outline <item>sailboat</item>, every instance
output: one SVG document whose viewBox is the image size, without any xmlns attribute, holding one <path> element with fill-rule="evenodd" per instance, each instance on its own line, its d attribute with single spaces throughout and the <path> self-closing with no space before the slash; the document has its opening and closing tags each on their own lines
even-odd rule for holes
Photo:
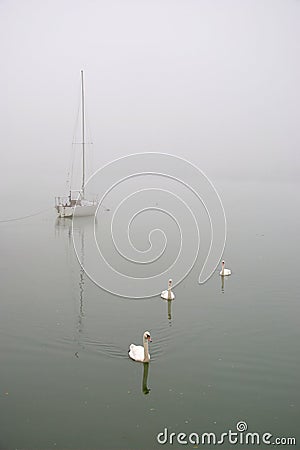
<svg viewBox="0 0 300 450">
<path fill-rule="evenodd" d="M 55 207 L 60 218 L 70 217 L 71 219 L 74 215 L 79 216 L 91 216 L 95 215 L 98 205 L 98 201 L 94 199 L 93 200 L 85 198 L 85 178 L 86 162 L 85 160 L 86 156 L 85 145 L 86 147 L 85 136 L 85 104 L 84 85 L 84 81 L 83 70 L 81 70 L 81 114 L 82 136 L 82 182 L 80 190 L 74 190 L 70 189 L 68 196 L 55 197 Z"/>
</svg>

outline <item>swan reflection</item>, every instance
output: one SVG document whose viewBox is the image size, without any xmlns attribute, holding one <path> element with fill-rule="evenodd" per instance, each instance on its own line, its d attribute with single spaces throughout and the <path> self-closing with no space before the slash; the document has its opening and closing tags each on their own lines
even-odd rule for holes
<svg viewBox="0 0 300 450">
<path fill-rule="evenodd" d="M 167 301 L 166 299 L 167 305 L 167 316 L 169 323 L 170 327 L 172 324 L 172 304 L 173 300 L 169 299 Z"/>
<path fill-rule="evenodd" d="M 142 390 L 143 394 L 148 395 L 151 389 L 147 386 L 148 375 L 149 369 L 149 362 L 145 362 L 144 364 L 143 362 L 143 373 L 142 386 Z"/>
<path fill-rule="evenodd" d="M 221 282 L 221 292 L 224 293 L 225 291 L 225 287 L 226 283 L 230 282 L 228 281 L 229 277 L 225 275 L 226 276 L 220 276 Z"/>
<path fill-rule="evenodd" d="M 225 277 L 223 276 L 221 276 L 221 290 L 223 294 L 224 292 L 224 283 Z"/>
<path fill-rule="evenodd" d="M 168 305 L 168 316 L 169 324 L 171 325 L 172 314 L 170 313 L 172 313 L 171 310 L 172 300 L 169 300 L 167 301 Z"/>
</svg>

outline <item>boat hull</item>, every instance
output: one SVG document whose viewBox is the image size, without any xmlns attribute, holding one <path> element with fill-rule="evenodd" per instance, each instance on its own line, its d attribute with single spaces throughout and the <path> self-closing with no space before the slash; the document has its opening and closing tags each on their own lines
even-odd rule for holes
<svg viewBox="0 0 300 450">
<path fill-rule="evenodd" d="M 94 216 L 97 210 L 97 204 L 92 204 L 94 205 L 86 205 L 68 206 L 58 205 L 57 204 L 56 209 L 58 213 L 58 217 L 63 218 L 81 217 Z"/>
</svg>

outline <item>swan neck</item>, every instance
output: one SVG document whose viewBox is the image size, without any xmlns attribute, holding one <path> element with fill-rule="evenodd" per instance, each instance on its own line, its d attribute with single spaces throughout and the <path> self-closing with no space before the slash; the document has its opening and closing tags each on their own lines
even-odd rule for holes
<svg viewBox="0 0 300 450">
<path fill-rule="evenodd" d="M 226 264 L 222 263 L 222 275 L 224 275 L 224 271 L 225 265 Z"/>
<path fill-rule="evenodd" d="M 148 341 L 146 340 L 144 340 L 144 361 L 142 362 L 149 362 L 148 344 Z"/>
</svg>

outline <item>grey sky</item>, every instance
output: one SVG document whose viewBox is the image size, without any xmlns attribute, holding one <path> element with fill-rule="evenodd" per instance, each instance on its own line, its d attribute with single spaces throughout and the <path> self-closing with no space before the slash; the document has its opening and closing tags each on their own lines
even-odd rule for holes
<svg viewBox="0 0 300 450">
<path fill-rule="evenodd" d="M 1 0 L 0 5 L 1 96 L 1 190 L 16 191 L 25 187 L 33 194 L 35 190 L 50 198 L 64 188 L 79 95 L 80 69 L 85 70 L 88 123 L 92 131 L 94 163 L 96 168 L 120 156 L 139 151 L 158 151 L 176 154 L 193 162 L 211 178 L 267 178 L 294 179 L 298 176 L 300 132 L 299 122 L 300 36 L 300 1 L 296 0 L 133 0 L 81 1 Z"/>
</svg>

